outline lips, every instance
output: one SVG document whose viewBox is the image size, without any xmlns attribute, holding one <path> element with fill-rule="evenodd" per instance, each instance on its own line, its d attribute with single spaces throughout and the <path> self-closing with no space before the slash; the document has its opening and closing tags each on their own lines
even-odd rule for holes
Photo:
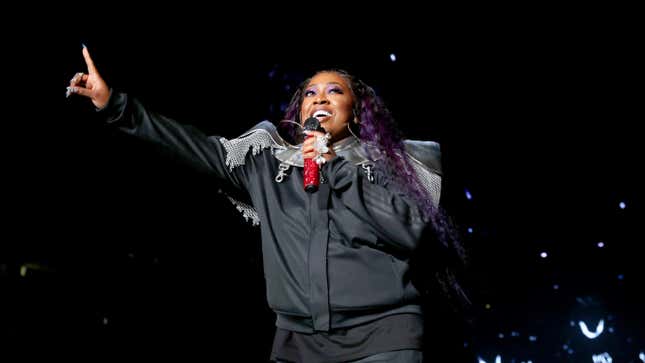
<svg viewBox="0 0 645 363">
<path fill-rule="evenodd" d="M 313 114 L 312 116 L 320 120 L 322 120 L 328 117 L 332 116 L 332 114 L 330 111 L 324 110 L 316 110 Z"/>
</svg>

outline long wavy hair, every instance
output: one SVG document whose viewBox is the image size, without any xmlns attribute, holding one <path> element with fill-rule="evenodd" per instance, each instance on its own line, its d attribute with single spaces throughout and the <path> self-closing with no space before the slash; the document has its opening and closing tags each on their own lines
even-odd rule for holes
<svg viewBox="0 0 645 363">
<path fill-rule="evenodd" d="M 360 138 L 363 145 L 371 145 L 364 148 L 369 155 L 373 155 L 373 149 L 378 150 L 378 157 L 375 162 L 381 167 L 403 193 L 416 202 L 424 217 L 431 224 L 431 233 L 440 248 L 425 248 L 441 266 L 435 266 L 434 274 L 441 289 L 446 296 L 463 307 L 470 306 L 470 301 L 456 278 L 456 266 L 466 266 L 467 256 L 457 230 L 443 209 L 435 206 L 428 192 L 420 180 L 404 147 L 404 137 L 390 112 L 383 101 L 369 85 L 342 69 L 328 69 L 319 71 L 314 74 L 333 72 L 346 79 L 355 97 L 353 111 L 360 123 L 350 122 L 351 131 Z M 301 83 L 293 95 L 283 118 L 301 124 L 300 113 L 305 90 L 312 76 Z M 292 123 L 282 123 L 280 125 L 296 143 L 301 130 Z"/>
</svg>

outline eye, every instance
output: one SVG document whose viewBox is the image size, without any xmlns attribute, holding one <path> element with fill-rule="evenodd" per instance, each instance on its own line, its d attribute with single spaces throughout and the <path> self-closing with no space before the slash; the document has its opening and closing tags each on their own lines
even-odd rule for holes
<svg viewBox="0 0 645 363">
<path fill-rule="evenodd" d="M 334 87 L 329 90 L 329 93 L 332 93 L 343 94 L 343 90 L 339 87 Z"/>
<path fill-rule="evenodd" d="M 311 96 L 315 94 L 315 91 L 311 90 L 305 90 L 304 95 L 306 97 L 307 97 Z"/>
</svg>

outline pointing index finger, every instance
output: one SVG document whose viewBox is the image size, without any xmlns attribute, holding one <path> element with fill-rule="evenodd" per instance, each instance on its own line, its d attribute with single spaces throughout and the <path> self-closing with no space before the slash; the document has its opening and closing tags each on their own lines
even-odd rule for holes
<svg viewBox="0 0 645 363">
<path fill-rule="evenodd" d="M 91 57 L 90 56 L 87 47 L 83 46 L 82 52 L 88 69 L 88 73 L 93 74 L 98 72 Z"/>
</svg>

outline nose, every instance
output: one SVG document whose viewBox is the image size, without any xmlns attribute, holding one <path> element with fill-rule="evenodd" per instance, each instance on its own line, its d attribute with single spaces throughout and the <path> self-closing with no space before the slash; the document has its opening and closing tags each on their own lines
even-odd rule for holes
<svg viewBox="0 0 645 363">
<path fill-rule="evenodd" d="M 328 104 L 329 102 L 325 95 L 322 92 L 318 94 L 314 100 L 314 104 Z"/>
</svg>

